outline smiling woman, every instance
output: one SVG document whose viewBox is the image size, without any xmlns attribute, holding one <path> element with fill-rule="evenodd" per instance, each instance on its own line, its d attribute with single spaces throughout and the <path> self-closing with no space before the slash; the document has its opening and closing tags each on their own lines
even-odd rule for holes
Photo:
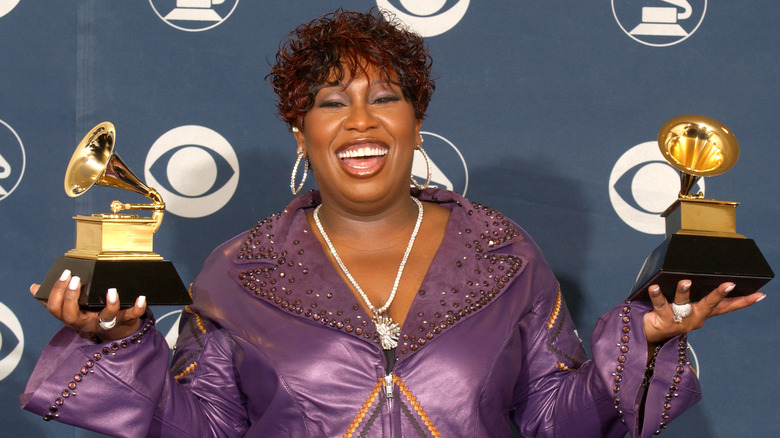
<svg viewBox="0 0 780 438">
<path fill-rule="evenodd" d="M 408 202 L 408 190 L 413 154 L 416 146 L 421 142 L 419 131 L 422 121 L 417 119 L 411 103 L 403 96 L 400 87 L 382 80 L 377 70 L 372 68 L 359 76 L 345 78 L 345 84 L 322 87 L 316 94 L 312 107 L 301 120 L 299 130 L 295 134 L 299 151 L 308 156 L 314 170 L 320 192 L 324 199 L 338 198 L 347 194 L 355 206 L 342 205 L 342 209 L 364 209 L 367 204 L 377 199 L 398 203 L 400 195 Z"/>
<path fill-rule="evenodd" d="M 599 320 L 592 338 L 593 360 L 589 360 L 577 336 L 558 283 L 529 234 L 503 214 L 445 190 L 409 187 L 414 150 L 421 149 L 420 131 L 433 88 L 429 57 L 422 38 L 382 14 L 338 11 L 296 29 L 281 48 L 270 79 L 279 97 L 278 112 L 290 127 L 299 153 L 292 180 L 302 161 L 310 164 L 319 189 L 296 197 L 286 208 L 214 250 L 191 288 L 193 304 L 185 310 L 173 363 L 168 367 L 166 345 L 143 301 L 121 311 L 113 288 L 101 313 L 80 311 L 76 300 L 81 281 L 65 271 L 47 301 L 48 310 L 66 325 L 45 349 L 22 398 L 24 407 L 45 417 L 119 436 L 462 437 L 511 437 L 513 424 L 526 437 L 621 437 L 654 435 L 701 397 L 697 381 L 688 364 L 685 332 L 701 327 L 707 318 L 744 307 L 764 298 L 760 293 L 738 298 L 724 298 L 734 285 L 726 282 L 700 302 L 689 304 L 689 281 L 681 281 L 675 293 L 676 313 L 655 285 L 648 290 L 652 303 L 622 303 Z"/>
</svg>

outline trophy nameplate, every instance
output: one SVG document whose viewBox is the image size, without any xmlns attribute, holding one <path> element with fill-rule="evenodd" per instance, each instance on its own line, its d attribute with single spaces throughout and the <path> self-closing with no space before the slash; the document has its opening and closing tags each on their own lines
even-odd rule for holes
<svg viewBox="0 0 780 438">
<path fill-rule="evenodd" d="M 131 172 L 114 151 L 115 130 L 111 123 L 105 122 L 93 128 L 83 139 L 74 153 L 67 168 L 64 185 L 66 193 L 72 197 L 80 196 L 95 184 L 129 190 L 142 194 L 154 202 L 150 204 L 125 204 L 114 200 L 111 205 L 111 214 L 78 215 L 74 217 L 76 224 L 76 247 L 57 259 L 44 279 L 36 295 L 36 299 L 47 300 L 53 286 L 66 268 L 81 279 L 80 307 L 89 310 L 99 310 L 105 306 L 105 295 L 108 288 L 116 288 L 119 294 L 121 307 L 125 308 L 133 305 L 138 296 L 145 295 L 148 305 L 184 305 L 192 303 L 190 297 L 172 263 L 153 251 L 153 236 L 161 224 L 165 206 L 159 193 L 142 182 Z M 152 217 L 140 217 L 134 214 L 118 214 L 125 210 L 153 210 Z"/>
<path fill-rule="evenodd" d="M 700 177 L 717 175 L 726 172 L 736 163 L 739 155 L 739 147 L 734 135 L 724 126 L 711 118 L 695 115 L 685 115 L 671 119 L 663 125 L 658 135 L 658 144 L 667 161 L 681 173 L 681 188 L 678 198 L 662 215 L 666 224 L 666 239 L 647 258 L 638 275 L 629 298 L 633 300 L 649 300 L 648 286 L 658 284 L 668 301 L 673 301 L 678 281 L 685 279 L 691 280 L 690 301 L 698 301 L 724 282 L 734 282 L 736 287 L 728 296 L 742 296 L 757 291 L 775 276 L 754 241 L 736 232 L 736 202 L 707 199 L 700 193 L 691 195 L 690 191 Z"/>
</svg>

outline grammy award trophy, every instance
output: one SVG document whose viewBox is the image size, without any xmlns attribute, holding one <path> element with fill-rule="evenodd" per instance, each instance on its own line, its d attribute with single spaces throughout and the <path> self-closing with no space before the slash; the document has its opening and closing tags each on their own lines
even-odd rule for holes
<svg viewBox="0 0 780 438">
<path fill-rule="evenodd" d="M 39 289 L 36 298 L 47 300 L 53 286 L 65 269 L 69 269 L 73 275 L 81 278 L 80 308 L 90 310 L 100 310 L 105 306 L 105 295 L 109 287 L 117 288 L 120 299 L 120 307 L 131 307 L 139 295 L 145 295 L 149 305 L 177 305 L 190 304 L 191 300 L 186 289 L 172 263 L 153 252 L 153 236 L 160 226 L 165 208 L 162 198 L 156 190 L 147 186 L 134 175 L 114 151 L 115 131 L 113 124 L 104 121 L 92 129 L 78 145 L 67 167 L 64 184 L 66 193 L 72 197 L 80 196 L 95 184 L 137 192 L 152 200 L 152 204 L 128 204 L 115 201 L 111 202 L 111 214 L 78 215 L 74 217 L 76 221 L 76 247 L 55 260 Z M 140 217 L 134 214 L 118 214 L 126 210 L 152 210 L 152 217 Z"/>
<path fill-rule="evenodd" d="M 649 300 L 648 286 L 658 284 L 668 301 L 673 301 L 678 281 L 685 279 L 691 280 L 690 301 L 698 301 L 723 282 L 734 282 L 736 287 L 728 296 L 742 296 L 756 291 L 775 276 L 754 241 L 736 232 L 735 210 L 738 203 L 704 198 L 702 193 L 689 194 L 700 177 L 719 175 L 729 170 L 738 160 L 739 146 L 733 133 L 716 120 L 697 115 L 682 115 L 667 121 L 661 128 L 658 135 L 658 144 L 666 160 L 680 172 L 681 188 L 678 198 L 662 215 L 666 224 L 666 239 L 646 259 L 629 296 L 630 300 Z"/>
</svg>

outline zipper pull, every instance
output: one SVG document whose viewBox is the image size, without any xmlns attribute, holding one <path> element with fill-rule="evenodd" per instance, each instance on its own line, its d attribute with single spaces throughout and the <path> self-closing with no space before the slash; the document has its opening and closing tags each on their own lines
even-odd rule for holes
<svg viewBox="0 0 780 438">
<path fill-rule="evenodd" d="M 393 384 L 392 373 L 388 374 L 384 377 L 385 384 L 386 396 L 389 400 L 393 398 Z"/>
</svg>

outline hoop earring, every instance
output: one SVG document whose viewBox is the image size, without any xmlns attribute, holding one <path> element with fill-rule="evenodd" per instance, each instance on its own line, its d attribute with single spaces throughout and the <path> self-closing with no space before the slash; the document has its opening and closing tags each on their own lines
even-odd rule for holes
<svg viewBox="0 0 780 438">
<path fill-rule="evenodd" d="M 303 187 L 307 177 L 309 168 L 309 162 L 308 158 L 304 158 L 304 153 L 302 151 L 297 154 L 297 159 L 294 165 L 291 176 L 290 185 L 290 189 L 293 195 L 297 195 Z M 300 183 L 296 188 L 295 181 L 299 166 L 302 160 L 304 161 L 304 170 L 302 178 Z"/>
<path fill-rule="evenodd" d="M 420 190 L 424 190 L 428 188 L 431 178 L 431 166 L 429 158 L 427 154 L 424 150 L 421 145 L 415 145 L 415 149 L 420 151 L 423 156 L 425 160 L 427 173 L 425 182 L 421 185 L 415 180 L 414 176 L 410 176 L 410 179 L 413 186 Z"/>
</svg>

